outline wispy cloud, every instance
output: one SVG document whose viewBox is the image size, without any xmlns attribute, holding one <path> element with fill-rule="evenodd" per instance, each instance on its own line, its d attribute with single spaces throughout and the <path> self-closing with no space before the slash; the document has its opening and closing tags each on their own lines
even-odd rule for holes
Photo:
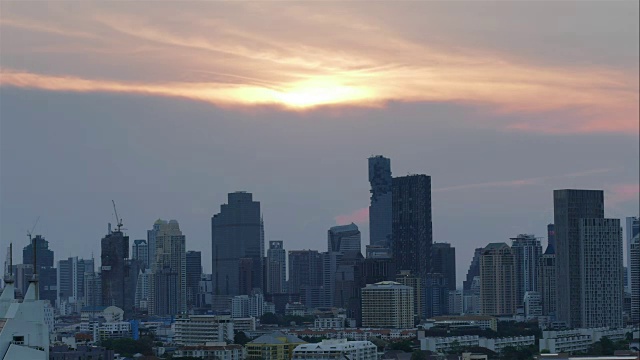
<svg viewBox="0 0 640 360">
<path fill-rule="evenodd" d="M 49 18 L 38 20 L 4 14 L 0 27 L 50 36 L 77 38 L 90 53 L 99 47 L 100 59 L 105 56 L 113 67 L 133 69 L 131 77 L 106 77 L 101 74 L 77 74 L 72 61 L 58 64 L 56 69 L 21 68 L 21 63 L 4 63 L 0 85 L 54 91 L 130 93 L 189 98 L 223 106 L 274 105 L 297 111 L 327 105 L 383 106 L 390 101 L 426 102 L 449 102 L 480 106 L 503 114 L 538 113 L 567 110 L 576 115 L 565 119 L 514 121 L 504 125 L 505 129 L 564 133 L 575 132 L 630 132 L 638 130 L 638 83 L 628 72 L 601 67 L 545 66 L 516 59 L 508 54 L 471 47 L 450 48 L 409 39 L 401 33 L 349 12 L 327 7 L 326 13 L 314 13 L 303 5 L 289 6 L 245 4 L 240 10 L 221 4 L 218 16 L 213 18 L 189 10 L 167 22 L 161 9 L 148 13 L 86 8 L 77 16 L 61 24 Z M 264 25 L 265 16 L 289 31 Z M 154 48 L 154 55 L 136 54 L 135 49 Z M 254 21 L 247 21 L 247 13 L 252 13 Z M 10 42 L 4 50 L 13 51 Z"/>
</svg>

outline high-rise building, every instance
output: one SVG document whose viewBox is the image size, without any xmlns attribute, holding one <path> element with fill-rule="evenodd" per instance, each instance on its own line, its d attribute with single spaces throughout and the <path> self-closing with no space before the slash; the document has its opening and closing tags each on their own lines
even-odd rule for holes
<svg viewBox="0 0 640 360">
<path fill-rule="evenodd" d="M 102 284 L 101 273 L 95 272 L 86 272 L 84 275 L 84 288 L 85 300 L 84 305 L 86 306 L 93 307 L 102 306 Z"/>
<path fill-rule="evenodd" d="M 37 268 L 39 297 L 42 300 L 48 300 L 53 304 L 55 304 L 57 297 L 57 282 L 56 270 L 54 267 L 54 252 L 49 249 L 49 243 L 40 235 L 36 235 L 27 246 L 23 247 L 23 265 L 33 265 L 33 258 L 34 254 L 33 247 L 35 243 Z M 30 271 L 34 271 L 32 267 Z M 24 290 L 26 291 L 26 286 Z"/>
<path fill-rule="evenodd" d="M 566 323 L 569 327 L 576 328 L 583 327 L 582 320 L 581 288 L 582 268 L 580 264 L 581 242 L 580 238 L 579 225 L 581 218 L 604 218 L 604 196 L 602 190 L 583 190 L 565 189 L 563 190 L 554 190 L 554 222 L 556 245 L 557 308 L 556 313 L 557 320 Z"/>
<path fill-rule="evenodd" d="M 254 272 L 256 276 L 255 284 L 263 284 L 262 267 L 262 262 L 264 254 L 264 232 L 260 209 L 260 203 L 252 200 L 252 194 L 247 192 L 228 193 L 228 203 L 222 205 L 219 213 L 214 215 L 211 220 L 212 230 L 212 259 L 214 290 L 214 296 L 224 295 L 229 296 L 240 295 L 239 280 L 239 263 L 241 258 L 253 258 Z"/>
<path fill-rule="evenodd" d="M 555 246 L 556 242 L 555 237 L 555 228 L 554 224 L 548 224 L 547 227 L 547 237 L 548 241 L 547 243 L 547 247 L 552 246 L 553 251 L 555 252 Z"/>
<path fill-rule="evenodd" d="M 630 243 L 630 250 L 629 267 L 631 270 L 630 278 L 631 282 L 630 288 L 631 292 L 631 318 L 632 322 L 637 324 L 640 323 L 640 233 L 634 236 Z"/>
<path fill-rule="evenodd" d="M 178 273 L 168 266 L 159 267 L 157 263 L 156 269 L 153 273 L 152 279 L 149 290 L 150 297 L 148 305 L 148 314 L 151 316 L 174 316 L 183 312 L 178 307 L 181 295 L 179 287 L 180 281 L 180 277 Z"/>
<path fill-rule="evenodd" d="M 370 237 L 370 245 L 387 249 L 391 249 L 392 235 L 392 180 L 390 163 L 390 159 L 380 156 L 373 156 L 368 159 L 368 175 L 371 188 L 371 195 L 369 211 Z"/>
<path fill-rule="evenodd" d="M 433 243 L 431 247 L 431 273 L 439 273 L 443 275 L 447 282 L 448 290 L 456 290 L 456 273 L 455 250 L 449 243 Z"/>
<path fill-rule="evenodd" d="M 370 284 L 361 290 L 362 296 L 362 327 L 384 328 L 405 329 L 414 327 L 414 299 L 413 288 L 396 282 L 387 281 L 374 284 Z"/>
<path fill-rule="evenodd" d="M 143 239 L 134 240 L 134 243 L 132 247 L 132 251 L 131 258 L 139 261 L 142 265 L 146 269 L 150 268 L 149 253 L 149 247 L 147 241 Z"/>
<path fill-rule="evenodd" d="M 358 326 L 361 324 L 361 290 L 366 284 L 364 275 L 364 258 L 360 251 L 345 251 L 339 261 L 335 274 L 335 290 L 333 298 L 333 306 L 346 309 L 346 314 L 348 318 L 355 319 Z"/>
<path fill-rule="evenodd" d="M 33 257 L 34 255 L 33 246 L 34 243 L 36 247 L 36 251 L 37 263 L 39 267 L 54 267 L 54 252 L 49 249 L 49 243 L 44 237 L 40 235 L 36 235 L 31 241 L 28 245 L 23 248 L 23 264 L 28 265 L 33 265 Z"/>
<path fill-rule="evenodd" d="M 239 275 L 239 280 L 238 284 L 239 288 L 239 293 L 242 295 L 246 295 L 251 294 L 254 288 L 261 288 L 261 284 L 258 284 L 256 278 L 254 262 L 255 259 L 250 257 L 246 257 L 244 258 L 240 258 L 238 267 Z"/>
<path fill-rule="evenodd" d="M 124 235 L 120 229 L 108 233 L 101 241 L 101 268 L 102 306 L 115 306 L 124 310 L 125 314 L 125 318 L 130 318 L 133 314 L 135 299 L 135 284 L 137 281 L 137 269 L 132 269 L 129 259 L 129 237 Z M 133 289 L 130 290 L 131 286 L 131 282 L 133 282 Z"/>
<path fill-rule="evenodd" d="M 424 289 L 425 293 L 425 306 L 423 310 L 422 318 L 428 319 L 437 316 L 449 314 L 448 304 L 449 306 L 449 289 L 448 282 L 444 275 L 439 273 L 428 273 L 425 281 L 425 285 Z"/>
<path fill-rule="evenodd" d="M 623 326 L 623 257 L 622 232 L 619 219 L 587 218 L 580 218 L 578 226 L 579 230 L 580 250 L 579 254 L 581 273 L 581 323 L 583 327 L 588 328 L 607 327 L 618 328 Z"/>
<path fill-rule="evenodd" d="M 269 241 L 269 247 L 267 251 L 267 257 L 266 292 L 275 294 L 284 293 L 286 282 L 286 251 L 283 245 L 283 241 Z"/>
<path fill-rule="evenodd" d="M 84 285 L 85 273 L 94 273 L 94 259 L 78 259 L 78 257 L 71 257 L 66 260 L 62 260 L 58 261 L 57 274 L 57 305 L 62 307 L 63 303 L 84 305 L 85 298 Z"/>
<path fill-rule="evenodd" d="M 161 277 L 168 277 L 171 279 L 163 279 L 155 282 L 155 292 L 159 292 L 163 294 L 170 290 L 161 287 L 166 284 L 171 288 L 174 288 L 172 276 L 176 276 L 177 283 L 175 286 L 177 293 L 176 297 L 171 296 L 165 306 L 155 305 L 155 315 L 175 315 L 187 312 L 187 273 L 186 250 L 186 239 L 179 227 L 179 223 L 175 220 L 166 221 L 160 220 L 155 223 L 160 225 L 155 233 L 156 251 L 156 268 L 155 275 Z M 153 296 L 152 299 L 159 299 L 160 297 Z"/>
<path fill-rule="evenodd" d="M 430 267 L 430 253 L 432 241 L 431 185 L 431 177 L 424 175 L 412 175 L 393 178 L 392 184 L 392 220 L 393 256 L 399 270 L 409 270 L 425 279 Z"/>
<path fill-rule="evenodd" d="M 538 282 L 538 292 L 541 296 L 542 310 L 542 315 L 547 316 L 553 316 L 556 312 L 556 294 L 557 290 L 556 283 L 556 257 L 552 243 L 550 243 L 544 253 L 540 258 L 538 270 L 539 271 Z"/>
<path fill-rule="evenodd" d="M 156 221 L 151 229 L 147 231 L 147 243 L 149 267 L 152 271 L 156 271 L 156 263 L 157 259 L 156 254 L 156 235 L 160 227 L 164 221 L 160 219 L 156 220 Z"/>
<path fill-rule="evenodd" d="M 414 314 L 415 318 L 421 318 L 425 307 L 425 294 L 424 290 L 423 281 L 420 277 L 412 273 L 408 270 L 401 270 L 397 275 L 396 282 L 413 288 L 414 304 Z"/>
<path fill-rule="evenodd" d="M 515 257 L 510 247 L 505 243 L 491 243 L 484 248 L 480 261 L 480 292 L 481 314 L 494 316 L 501 315 L 511 315 L 516 313 L 516 280 Z"/>
<path fill-rule="evenodd" d="M 199 291 L 199 284 L 202 276 L 201 253 L 200 251 L 187 251 L 186 254 L 186 294 L 187 308 L 190 309 L 196 307 L 196 298 Z"/>
<path fill-rule="evenodd" d="M 310 286 L 323 286 L 323 268 L 321 255 L 315 250 L 291 250 L 289 253 L 289 269 L 288 292 L 291 293 L 299 293 L 301 286 L 305 285 Z"/>
<path fill-rule="evenodd" d="M 631 274 L 632 270 L 631 265 L 631 244 L 636 235 L 640 234 L 640 217 L 626 217 L 625 222 L 626 253 L 627 253 L 626 265 L 627 271 L 626 278 L 627 276 L 627 281 L 624 285 L 630 289 L 631 285 Z"/>
<path fill-rule="evenodd" d="M 357 226 L 353 222 L 352 224 L 332 227 L 328 230 L 328 252 L 338 252 L 343 253 L 346 251 L 361 251 L 361 234 Z"/>
<path fill-rule="evenodd" d="M 538 266 L 542 252 L 542 248 L 539 240 L 533 235 L 525 234 L 521 234 L 514 238 L 511 238 L 512 242 L 511 248 L 515 256 L 516 278 L 516 298 L 517 306 L 521 306 L 524 301 L 524 296 L 527 291 L 537 291 L 538 281 Z"/>
<path fill-rule="evenodd" d="M 463 290 L 467 291 L 471 290 L 471 287 L 475 277 L 480 276 L 480 259 L 483 249 L 484 248 L 477 248 L 474 250 L 474 254 L 466 276 L 466 280 L 463 281 Z"/>
</svg>

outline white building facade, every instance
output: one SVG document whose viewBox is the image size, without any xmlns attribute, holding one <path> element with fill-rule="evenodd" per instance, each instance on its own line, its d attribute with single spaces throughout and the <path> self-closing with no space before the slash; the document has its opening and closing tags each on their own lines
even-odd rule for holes
<svg viewBox="0 0 640 360">
<path fill-rule="evenodd" d="M 334 339 L 332 340 L 324 340 L 319 343 L 297 345 L 293 352 L 292 360 L 339 360 L 343 359 L 356 360 L 378 360 L 377 348 L 376 345 L 369 341 L 349 341 L 345 339 Z"/>
<path fill-rule="evenodd" d="M 228 316 L 202 315 L 190 315 L 177 318 L 175 324 L 175 343 L 180 346 L 187 346 L 204 345 L 208 342 L 222 342 L 233 341 L 234 335 L 234 328 L 232 318 Z"/>
</svg>

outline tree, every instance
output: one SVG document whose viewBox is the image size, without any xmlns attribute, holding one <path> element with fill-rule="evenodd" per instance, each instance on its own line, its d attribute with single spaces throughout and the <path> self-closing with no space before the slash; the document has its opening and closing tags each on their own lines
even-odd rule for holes
<svg viewBox="0 0 640 360">
<path fill-rule="evenodd" d="M 144 355 L 153 355 L 153 351 L 151 345 L 145 341 L 138 340 L 134 340 L 130 338 L 123 338 L 119 339 L 107 339 L 101 342 L 101 345 L 108 349 L 111 349 L 123 356 L 130 357 L 137 353 L 140 353 Z"/>
<path fill-rule="evenodd" d="M 234 336 L 234 343 L 237 344 L 244 346 L 247 342 L 248 343 L 251 339 L 247 337 L 245 333 L 242 331 L 238 331 Z"/>
<path fill-rule="evenodd" d="M 269 312 L 264 314 L 263 314 L 260 319 L 260 322 L 263 324 L 275 324 L 275 325 L 279 324 L 279 318 L 274 314 Z"/>
<path fill-rule="evenodd" d="M 405 341 L 400 341 L 394 342 L 389 345 L 390 350 L 400 350 L 406 352 L 411 352 L 413 351 L 412 344 L 411 340 L 403 340 Z"/>
<path fill-rule="evenodd" d="M 420 350 L 416 350 L 415 352 L 414 350 L 411 356 L 411 360 L 426 360 L 428 359 L 428 355 L 427 351 Z"/>
</svg>

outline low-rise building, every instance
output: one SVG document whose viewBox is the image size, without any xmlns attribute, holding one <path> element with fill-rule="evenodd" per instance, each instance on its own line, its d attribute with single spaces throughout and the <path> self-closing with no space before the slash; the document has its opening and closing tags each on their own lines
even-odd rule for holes
<svg viewBox="0 0 640 360">
<path fill-rule="evenodd" d="M 504 348 L 510 347 L 517 348 L 530 346 L 535 344 L 535 336 L 522 336 L 518 337 L 498 338 L 479 338 L 479 346 L 486 348 L 497 353 L 501 353 Z"/>
<path fill-rule="evenodd" d="M 299 337 L 311 337 L 329 339 L 348 339 L 362 341 L 367 340 L 373 337 L 391 341 L 402 340 L 407 340 L 415 337 L 416 333 L 416 329 L 395 329 L 351 328 L 347 328 L 343 329 L 296 329 L 282 330 L 286 333 L 295 335 Z"/>
<path fill-rule="evenodd" d="M 345 328 L 345 317 L 319 317 L 314 320 L 314 329 L 341 329 Z"/>
<path fill-rule="evenodd" d="M 99 324 L 98 331 L 98 335 L 101 340 L 119 338 L 130 338 L 132 334 L 131 331 L 131 323 L 122 321 L 115 322 L 106 322 Z"/>
<path fill-rule="evenodd" d="M 114 359 L 114 350 L 110 350 L 102 347 L 92 346 L 79 346 L 75 349 L 72 349 L 64 345 L 55 346 L 50 349 L 49 360 L 74 360 L 97 359 Z"/>
<path fill-rule="evenodd" d="M 476 326 L 484 330 L 490 330 L 497 331 L 497 325 L 498 321 L 496 317 L 479 315 L 468 315 L 464 316 L 439 316 L 428 319 L 425 323 L 425 328 L 429 328 L 435 326 L 448 326 L 452 327 L 459 326 Z"/>
<path fill-rule="evenodd" d="M 238 332 L 241 331 L 246 333 L 247 332 L 251 332 L 256 330 L 256 318 L 252 317 L 247 317 L 243 318 L 232 318 L 234 332 Z"/>
<path fill-rule="evenodd" d="M 539 351 L 546 350 L 552 353 L 571 353 L 587 351 L 592 344 L 598 341 L 604 336 L 613 341 L 623 340 L 628 332 L 632 332 L 632 328 L 609 329 L 607 328 L 591 328 L 589 329 L 583 328 L 579 329 L 556 331 L 543 331 L 543 335 L 539 342 Z"/>
<path fill-rule="evenodd" d="M 444 353 L 456 347 L 471 347 L 476 346 L 483 347 L 495 352 L 500 352 L 507 347 L 521 347 L 535 345 L 535 336 L 512 337 L 506 338 L 484 338 L 474 335 L 470 335 L 468 336 L 438 337 L 426 337 L 420 339 L 421 350 L 427 350 L 439 353 Z"/>
<path fill-rule="evenodd" d="M 181 347 L 174 352 L 173 358 L 189 357 L 193 357 L 206 359 L 229 360 L 242 360 L 246 358 L 245 350 L 241 345 L 233 344 L 227 344 L 224 342 L 210 342 L 203 345 Z"/>
<path fill-rule="evenodd" d="M 349 341 L 345 339 L 333 339 L 331 340 L 324 340 L 319 343 L 305 344 L 297 346 L 293 352 L 293 360 L 340 360 L 344 359 L 355 360 L 378 360 L 377 348 L 376 345 L 369 341 Z"/>
<path fill-rule="evenodd" d="M 274 333 L 263 335 L 246 344 L 247 357 L 250 359 L 273 360 L 289 360 L 292 358 L 293 350 L 299 345 L 307 343 L 296 336 L 282 333 L 283 332 L 274 332 Z"/>
<path fill-rule="evenodd" d="M 221 342 L 232 341 L 234 337 L 234 329 L 233 322 L 230 316 L 210 315 L 190 315 L 177 318 L 175 322 L 175 343 L 179 346 L 189 346 L 204 345 L 208 342 Z"/>
</svg>

